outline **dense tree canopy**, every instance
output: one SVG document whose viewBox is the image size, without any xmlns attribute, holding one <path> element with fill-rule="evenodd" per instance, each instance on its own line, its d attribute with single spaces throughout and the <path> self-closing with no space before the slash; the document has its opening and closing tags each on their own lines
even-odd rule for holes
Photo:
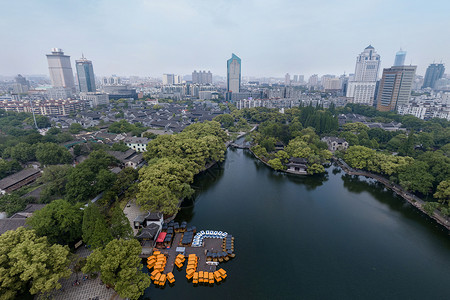
<svg viewBox="0 0 450 300">
<path fill-rule="evenodd" d="M 28 230 L 22 227 L 12 231 L 8 231 L 0 236 L 0 299 L 16 299 L 21 292 L 28 291 L 32 294 L 45 293 L 51 292 L 52 290 L 62 288 L 59 279 L 70 276 L 71 272 L 68 267 L 70 262 L 69 257 L 69 249 L 60 245 L 53 245 L 49 244 L 46 237 L 38 237 L 33 230 Z"/>
<path fill-rule="evenodd" d="M 64 164 L 72 163 L 73 159 L 72 155 L 70 153 L 66 148 L 53 143 L 43 143 L 37 144 L 36 149 L 35 155 L 37 160 L 41 163 L 45 165 L 49 165 Z"/>
<path fill-rule="evenodd" d="M 129 123 L 124 119 L 121 120 L 113 123 L 109 126 L 108 131 L 114 133 L 127 133 L 131 132 L 133 136 L 140 136 L 143 132 L 147 130 L 149 128 L 143 127 L 141 123 L 131 124 Z"/>
<path fill-rule="evenodd" d="M 114 239 L 106 245 L 104 249 L 100 248 L 95 250 L 87 259 L 86 265 L 82 269 L 83 273 L 100 272 L 102 281 L 107 284 L 112 286 L 114 289 L 122 298 L 137 299 L 143 294 L 145 290 L 150 284 L 150 278 L 148 274 L 142 272 L 142 264 L 139 255 L 141 252 L 141 247 L 138 241 L 133 239 L 129 240 L 118 240 Z"/>
<path fill-rule="evenodd" d="M 108 225 L 105 217 L 102 213 L 97 205 L 92 203 L 85 208 L 83 213 L 82 230 L 82 237 L 85 244 L 91 246 L 93 249 L 106 246 L 113 238 Z"/>
<path fill-rule="evenodd" d="M 113 238 L 120 239 L 120 238 L 125 239 L 129 239 L 133 237 L 133 231 L 131 227 L 129 219 L 128 219 L 119 205 L 116 205 L 112 210 L 112 212 L 110 220 L 110 228 Z"/>
<path fill-rule="evenodd" d="M 179 162 L 166 158 L 162 158 L 146 167 L 143 167 L 140 171 L 140 176 L 139 191 L 137 195 L 136 202 L 145 210 L 156 211 L 160 211 L 166 214 L 173 214 L 177 212 L 180 200 L 192 195 L 194 191 L 190 186 L 194 175 L 186 166 L 187 161 Z"/>
<path fill-rule="evenodd" d="M 36 234 L 40 236 L 46 236 L 51 244 L 56 243 L 63 245 L 70 245 L 79 240 L 82 234 L 81 229 L 83 214 L 82 210 L 80 210 L 80 206 L 71 204 L 64 200 L 55 200 L 41 209 L 33 213 L 33 215 L 27 221 L 31 228 L 35 230 Z"/>
<path fill-rule="evenodd" d="M 1 159 L 0 160 L 0 179 L 1 179 L 8 176 L 13 174 L 21 170 L 22 168 L 20 164 L 15 160 L 8 161 Z"/>
<path fill-rule="evenodd" d="M 17 192 L 15 192 L 10 194 L 6 194 L 0 197 L 0 210 L 1 212 L 5 212 L 9 216 L 8 217 L 17 212 L 24 210 L 26 207 L 34 198 L 30 197 L 25 198 L 20 196 Z"/>
<path fill-rule="evenodd" d="M 39 178 L 39 182 L 43 183 L 44 185 L 41 192 L 41 200 L 44 202 L 48 202 L 54 197 L 63 197 L 66 193 L 66 187 L 68 179 L 68 175 L 72 168 L 72 166 L 68 165 L 55 165 L 46 167 L 43 172 L 42 177 Z"/>
<path fill-rule="evenodd" d="M 73 203 L 78 202 L 86 202 L 101 192 L 106 190 L 112 186 L 116 178 L 115 174 L 108 170 L 108 167 L 117 165 L 117 160 L 102 150 L 97 151 L 93 151 L 86 160 L 79 164 L 69 172 L 67 179 L 66 190 L 66 199 Z"/>
<path fill-rule="evenodd" d="M 177 212 L 180 200 L 191 195 L 193 191 L 189 184 L 193 181 L 193 176 L 203 170 L 209 164 L 222 161 L 224 159 L 226 134 L 221 128 L 219 123 L 214 121 L 194 124 L 185 128 L 181 133 L 174 135 L 161 135 L 150 142 L 147 147 L 147 152 L 144 153 L 144 157 L 150 164 L 139 171 L 139 191 L 137 195 L 137 201 L 144 210 L 160 211 L 166 214 L 173 214 Z"/>
</svg>

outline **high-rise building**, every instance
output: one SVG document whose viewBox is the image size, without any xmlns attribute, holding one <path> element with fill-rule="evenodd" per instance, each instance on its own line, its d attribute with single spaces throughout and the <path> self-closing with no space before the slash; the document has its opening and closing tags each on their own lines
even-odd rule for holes
<svg viewBox="0 0 450 300">
<path fill-rule="evenodd" d="M 201 71 L 197 72 L 195 69 L 194 72 L 192 74 L 192 83 L 197 84 L 212 84 L 212 74 L 210 71 L 206 72 L 207 71 Z"/>
<path fill-rule="evenodd" d="M 293 78 L 293 82 L 297 83 L 298 81 L 298 75 L 294 75 Z"/>
<path fill-rule="evenodd" d="M 70 56 L 64 54 L 63 49 L 56 48 L 52 48 L 52 53 L 46 55 L 47 57 L 48 63 L 51 82 L 53 87 L 60 87 L 74 89 L 75 87 L 73 74 L 70 61 Z"/>
<path fill-rule="evenodd" d="M 232 52 L 232 57 L 228 60 L 227 61 L 227 91 L 230 92 L 234 93 L 238 93 L 240 92 L 241 80 L 241 59 L 233 53 Z"/>
<path fill-rule="evenodd" d="M 76 60 L 76 65 L 78 84 L 80 92 L 85 92 L 83 93 L 92 92 L 96 92 L 95 79 L 92 62 L 88 60 L 82 54 L 82 58 L 78 60 Z"/>
<path fill-rule="evenodd" d="M 121 84 L 121 80 L 120 77 L 116 76 L 117 75 L 113 75 L 109 77 L 103 77 L 101 81 L 102 85 L 119 85 Z"/>
<path fill-rule="evenodd" d="M 304 83 L 304 75 L 298 75 L 299 77 L 298 76 L 298 81 L 300 84 Z"/>
<path fill-rule="evenodd" d="M 163 74 L 163 85 L 169 85 L 178 84 L 182 84 L 182 81 L 183 79 L 181 75 L 169 74 Z"/>
<path fill-rule="evenodd" d="M 382 111 L 396 111 L 398 106 L 407 105 L 410 99 L 412 86 L 415 76 L 416 66 L 392 66 L 394 67 L 384 69 L 381 81 L 380 82 L 377 97 L 377 110 Z"/>
<path fill-rule="evenodd" d="M 288 73 L 286 73 L 285 78 L 284 84 L 287 86 L 291 84 L 290 74 Z"/>
<path fill-rule="evenodd" d="M 29 81 L 24 77 L 22 75 L 18 74 L 15 78 L 14 91 L 14 93 L 20 94 L 27 93 L 30 87 Z"/>
<path fill-rule="evenodd" d="M 357 58 L 354 77 L 348 82 L 346 97 L 350 103 L 358 103 L 368 105 L 373 105 L 376 84 L 380 62 L 380 55 L 377 54 L 373 46 L 369 45 Z"/>
<path fill-rule="evenodd" d="M 312 74 L 314 75 L 311 75 L 308 81 L 308 85 L 311 86 L 318 86 L 319 82 L 319 78 L 317 74 Z"/>
<path fill-rule="evenodd" d="M 407 52 L 400 49 L 396 54 L 394 64 L 393 66 L 403 66 L 405 61 Z"/>
<path fill-rule="evenodd" d="M 174 82 L 172 83 L 177 84 L 182 84 L 183 79 L 181 75 L 174 75 Z"/>
<path fill-rule="evenodd" d="M 439 64 L 435 63 L 431 63 L 428 67 L 425 74 L 424 82 L 422 88 L 434 88 L 435 83 L 438 79 L 442 78 L 445 70 L 444 64 L 440 63 Z"/>
<path fill-rule="evenodd" d="M 172 74 L 163 74 L 163 85 L 169 85 L 174 84 L 174 76 L 176 75 Z"/>
</svg>

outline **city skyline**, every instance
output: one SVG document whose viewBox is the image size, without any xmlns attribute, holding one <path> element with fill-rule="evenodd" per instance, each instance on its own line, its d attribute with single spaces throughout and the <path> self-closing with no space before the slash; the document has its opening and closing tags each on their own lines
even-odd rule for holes
<svg viewBox="0 0 450 300">
<path fill-rule="evenodd" d="M 169 3 L 141 1 L 128 5 L 123 1 L 71 1 L 71 9 L 67 9 L 67 4 L 54 1 L 25 1 L 21 4 L 12 2 L 5 3 L 1 13 L 0 24 L 9 29 L 2 32 L 3 41 L 7 41 L 0 51 L 1 75 L 34 74 L 46 74 L 46 62 L 43 56 L 50 48 L 59 47 L 72 57 L 78 57 L 83 53 L 92 60 L 99 75 L 119 74 L 157 77 L 164 73 L 190 74 L 194 69 L 204 69 L 221 76 L 226 76 L 226 68 L 223 62 L 231 53 L 235 53 L 245 61 L 241 76 L 278 77 L 283 78 L 286 73 L 307 75 L 353 73 L 356 54 L 363 47 L 370 44 L 374 46 L 382 58 L 380 68 L 390 67 L 397 51 L 401 48 L 409 53 L 405 64 L 418 65 L 418 74 L 424 75 L 428 65 L 433 62 L 449 63 L 450 41 L 438 37 L 438 28 L 450 27 L 450 22 L 446 16 L 450 4 L 444 1 L 435 1 L 435 5 L 423 5 L 418 2 L 397 1 L 393 3 L 381 0 L 375 6 L 372 1 L 344 1 L 339 3 L 332 1 L 292 3 L 288 1 L 266 1 L 262 3 L 231 1 L 216 1 L 212 3 L 201 1 L 173 1 Z M 406 9 L 403 15 L 397 15 L 398 9 Z M 180 28 L 193 34 L 181 34 Z M 201 47 L 206 40 L 209 47 Z M 70 22 L 73 17 L 79 21 Z M 23 10 L 25 4 L 29 9 Z"/>
</svg>

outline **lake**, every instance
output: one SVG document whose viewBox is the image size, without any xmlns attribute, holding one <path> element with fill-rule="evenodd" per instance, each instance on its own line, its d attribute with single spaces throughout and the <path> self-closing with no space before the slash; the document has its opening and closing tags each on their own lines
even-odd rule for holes
<svg viewBox="0 0 450 300">
<path fill-rule="evenodd" d="M 450 295 L 450 239 L 448 233 L 402 199 L 371 179 L 348 175 L 336 166 L 328 167 L 326 175 L 313 177 L 289 175 L 274 171 L 255 159 L 248 150 L 228 149 L 224 163 L 197 176 L 193 185 L 197 191 L 194 200 L 186 200 L 176 220 L 185 221 L 201 230 L 217 230 L 226 231 L 235 237 L 235 259 L 219 265 L 227 271 L 228 277 L 224 283 L 213 287 L 201 286 L 196 287 L 185 279 L 185 271 L 174 271 L 176 281 L 174 287 L 157 288 L 153 285 L 146 290 L 145 296 L 154 299 L 388 299 L 448 299 Z"/>
</svg>

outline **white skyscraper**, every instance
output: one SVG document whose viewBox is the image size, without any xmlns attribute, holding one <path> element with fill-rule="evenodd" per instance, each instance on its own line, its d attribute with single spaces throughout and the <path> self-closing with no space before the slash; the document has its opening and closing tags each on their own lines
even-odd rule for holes
<svg viewBox="0 0 450 300">
<path fill-rule="evenodd" d="M 54 88 L 64 88 L 75 89 L 75 85 L 74 80 L 72 69 L 71 67 L 70 56 L 64 54 L 63 49 L 56 48 L 52 48 L 52 53 L 46 55 L 48 60 L 49 72 L 51 81 Z"/>
<path fill-rule="evenodd" d="M 373 105 L 374 97 L 380 62 L 380 57 L 372 46 L 370 44 L 357 58 L 355 70 L 355 73 L 352 79 L 348 84 L 346 97 L 347 97 L 349 102 L 369 105 Z"/>
</svg>

